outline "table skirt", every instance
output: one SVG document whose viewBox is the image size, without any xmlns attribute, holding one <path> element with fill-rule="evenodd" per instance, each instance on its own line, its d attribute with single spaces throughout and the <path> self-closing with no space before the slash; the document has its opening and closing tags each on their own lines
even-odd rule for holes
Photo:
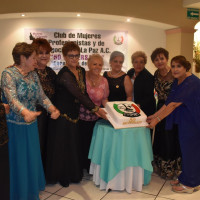
<svg viewBox="0 0 200 200">
<path fill-rule="evenodd" d="M 91 163 L 90 168 L 90 174 L 94 175 L 93 176 L 93 181 L 97 187 L 98 185 L 100 189 L 100 190 L 104 190 L 108 191 L 109 189 L 113 190 L 117 190 L 121 191 L 125 190 L 129 193 L 131 193 L 133 189 L 134 190 L 138 191 L 142 191 L 142 187 L 144 183 L 144 170 L 140 167 L 128 167 L 124 170 L 120 171 L 114 178 L 107 183 L 103 180 L 99 176 L 101 168 L 100 165 L 97 165 L 93 163 Z"/>
</svg>

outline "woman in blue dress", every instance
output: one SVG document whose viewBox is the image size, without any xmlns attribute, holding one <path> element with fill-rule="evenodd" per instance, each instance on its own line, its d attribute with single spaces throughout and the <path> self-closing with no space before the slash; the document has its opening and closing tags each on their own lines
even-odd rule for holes
<svg viewBox="0 0 200 200">
<path fill-rule="evenodd" d="M 33 70 L 36 65 L 36 53 L 34 48 L 32 45 L 25 43 L 17 43 L 13 49 L 12 53 L 15 64 L 14 66 L 6 68 L 2 73 L 1 83 L 3 91 L 3 100 L 10 105 L 10 112 L 7 116 L 9 143 L 8 142 L 9 150 L 10 178 L 10 200 L 39 200 L 39 191 L 44 190 L 45 186 L 45 181 L 41 158 L 37 124 L 37 116 L 41 113 L 36 111 L 36 103 L 39 103 L 43 106 L 51 113 L 51 117 L 55 119 L 59 116 L 59 111 L 53 106 L 51 102 L 46 96 L 43 91 L 37 75 Z"/>
<path fill-rule="evenodd" d="M 172 75 L 174 76 L 175 80 L 172 85 L 172 88 L 169 96 L 163 107 L 157 112 L 153 115 L 148 118 L 149 126 L 151 129 L 160 121 L 167 116 L 166 121 L 166 128 L 171 129 L 174 124 L 178 125 L 180 148 L 181 146 L 182 160 L 182 171 L 177 180 L 171 182 L 173 192 L 186 193 L 191 193 L 194 191 L 199 189 L 200 181 L 200 161 L 199 157 L 200 147 L 200 125 L 199 121 L 200 117 L 200 80 L 194 75 L 189 72 L 191 65 L 185 58 L 184 56 L 177 56 L 171 59 L 171 65 Z"/>
</svg>

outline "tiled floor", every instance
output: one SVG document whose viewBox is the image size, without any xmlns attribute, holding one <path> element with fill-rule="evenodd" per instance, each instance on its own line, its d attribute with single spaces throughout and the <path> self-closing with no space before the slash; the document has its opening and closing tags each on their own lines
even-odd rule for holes
<svg viewBox="0 0 200 200">
<path fill-rule="evenodd" d="M 184 194 L 174 193 L 171 189 L 169 182 L 164 180 L 153 173 L 151 182 L 148 186 L 144 186 L 142 192 L 138 192 L 134 191 L 130 194 L 124 191 L 123 192 L 115 191 L 111 191 L 107 193 L 104 191 L 100 191 L 98 187 L 95 186 L 93 182 L 89 176 L 85 176 L 80 184 L 71 184 L 68 188 L 64 188 L 58 184 L 56 185 L 46 187 L 45 191 L 41 192 L 41 200 L 200 200 L 200 191 L 195 192 L 191 194 Z"/>
</svg>

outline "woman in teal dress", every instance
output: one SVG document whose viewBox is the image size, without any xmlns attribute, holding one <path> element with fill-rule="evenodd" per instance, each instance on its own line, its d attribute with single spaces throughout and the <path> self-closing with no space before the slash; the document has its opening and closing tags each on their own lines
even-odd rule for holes
<svg viewBox="0 0 200 200">
<path fill-rule="evenodd" d="M 44 190 L 45 186 L 45 181 L 41 158 L 37 124 L 37 116 L 41 113 L 36 111 L 36 103 L 38 102 L 43 106 L 51 113 L 51 117 L 55 119 L 59 116 L 59 111 L 53 106 L 51 102 L 46 96 L 43 91 L 37 74 L 33 71 L 36 64 L 36 53 L 34 48 L 32 45 L 25 43 L 17 43 L 13 49 L 12 53 L 15 64 L 16 65 L 6 68 L 2 73 L 1 83 L 3 91 L 3 101 L 10 105 L 10 112 L 7 116 L 8 131 L 9 139 L 9 153 L 10 175 L 10 200 L 39 200 L 39 191 Z"/>
<path fill-rule="evenodd" d="M 175 80 L 172 85 L 171 91 L 167 100 L 161 109 L 152 116 L 149 117 L 148 120 L 150 124 L 149 127 L 152 128 L 160 121 L 167 116 L 166 121 L 166 129 L 171 130 L 175 123 L 178 127 L 179 135 L 179 139 L 182 156 L 182 171 L 177 180 L 171 182 L 173 192 L 184 193 L 191 193 L 196 190 L 199 190 L 200 180 L 200 161 L 199 157 L 200 147 L 200 125 L 199 121 L 200 117 L 200 80 L 194 75 L 189 72 L 191 65 L 184 56 L 177 56 L 171 59 L 171 65 L 172 75 L 174 76 Z"/>
<path fill-rule="evenodd" d="M 0 89 L 0 195 L 3 200 L 9 200 L 9 168 L 8 149 L 8 133 L 6 120 L 6 116 L 5 114 L 9 113 L 9 106 L 6 104 L 2 103 L 1 98 L 1 87 Z"/>
</svg>

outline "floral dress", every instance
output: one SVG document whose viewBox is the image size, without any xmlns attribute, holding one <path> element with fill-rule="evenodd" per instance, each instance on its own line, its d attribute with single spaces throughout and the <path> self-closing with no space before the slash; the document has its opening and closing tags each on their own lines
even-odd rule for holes
<svg viewBox="0 0 200 200">
<path fill-rule="evenodd" d="M 166 121 L 165 119 L 158 123 L 155 129 L 155 134 L 153 147 L 154 159 L 153 165 L 154 167 L 154 171 L 159 174 L 162 178 L 168 179 L 172 179 L 175 177 L 177 177 L 180 172 L 181 168 L 181 155 L 179 142 L 178 135 L 178 129 L 176 125 L 174 125 L 173 129 L 169 131 L 164 129 L 166 129 L 165 126 Z M 168 72 L 166 76 L 161 76 L 158 70 L 157 69 L 154 75 L 155 81 L 155 89 L 158 95 L 157 111 L 158 110 L 164 105 L 164 104 L 171 90 L 171 87 L 174 79 L 173 79 L 171 71 Z"/>
</svg>

